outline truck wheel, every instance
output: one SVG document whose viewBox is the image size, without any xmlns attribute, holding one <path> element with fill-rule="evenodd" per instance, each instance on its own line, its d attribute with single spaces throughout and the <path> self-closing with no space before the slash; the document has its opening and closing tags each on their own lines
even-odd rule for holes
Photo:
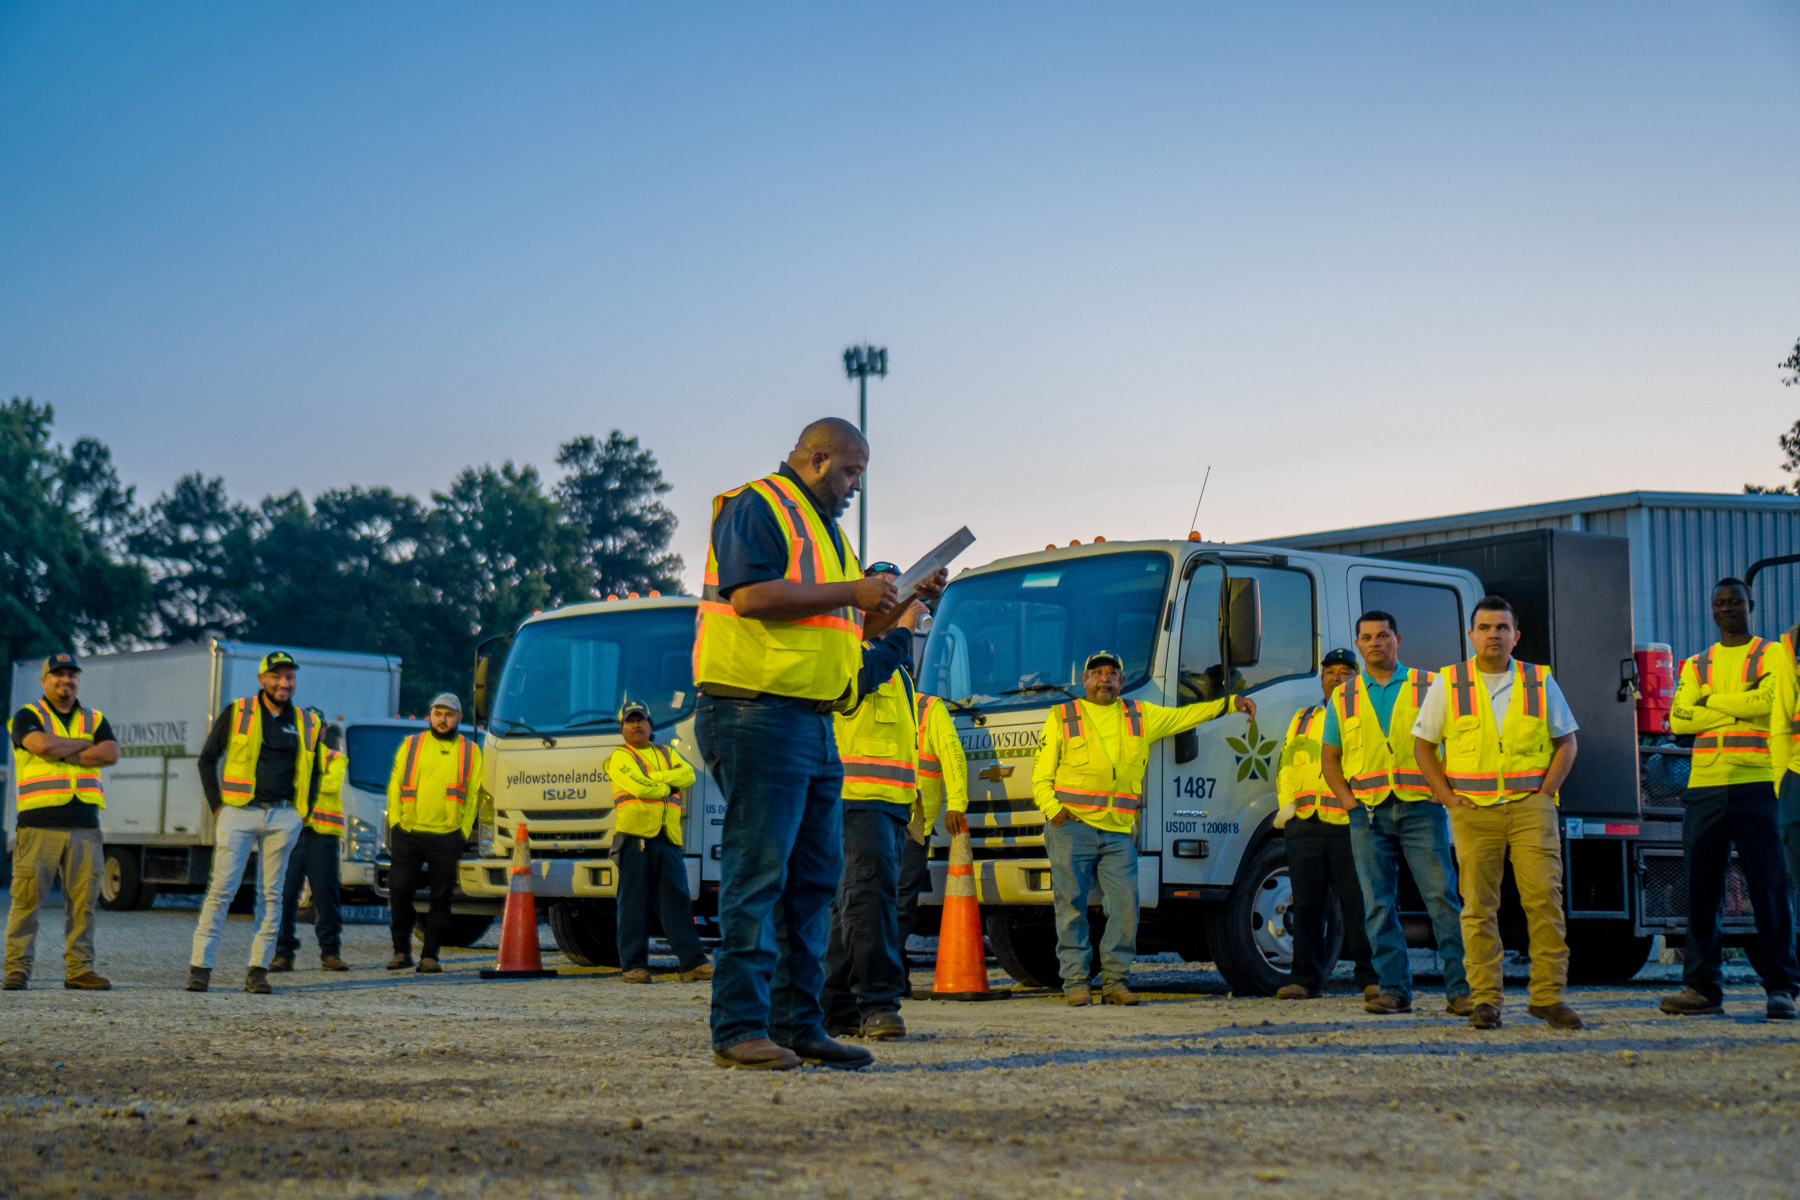
<svg viewBox="0 0 1800 1200">
<path fill-rule="evenodd" d="M 1047 912 L 1002 909 L 985 914 L 983 922 L 984 932 L 1001 968 L 1023 987 L 1061 989 L 1055 927 Z"/>
<path fill-rule="evenodd" d="M 126 846 L 105 846 L 101 876 L 100 907 L 109 911 L 129 911 L 150 908 L 156 895 L 156 886 L 142 880 L 140 851 L 136 847 Z"/>
<path fill-rule="evenodd" d="M 547 921 L 558 949 L 575 965 L 594 967 L 618 967 L 620 963 L 616 932 L 616 909 L 611 905 L 577 905 L 566 901 L 549 906 Z"/>
<path fill-rule="evenodd" d="M 443 944 L 460 948 L 472 947 L 487 934 L 494 921 L 492 916 L 452 913 Z"/>
<path fill-rule="evenodd" d="M 1212 907 L 1207 920 L 1207 938 L 1216 968 L 1237 995 L 1269 995 L 1292 980 L 1293 939 L 1289 924 L 1293 899 L 1283 840 L 1274 838 L 1265 841 L 1240 872 L 1238 881 L 1227 901 Z M 1342 947 L 1343 921 L 1334 899 L 1328 907 L 1326 936 L 1327 962 L 1335 963 Z"/>
<path fill-rule="evenodd" d="M 1570 982 L 1591 983 L 1613 983 L 1627 981 L 1636 976 L 1646 963 L 1653 941 L 1652 937 L 1633 937 L 1629 922 L 1594 921 L 1574 923 L 1568 930 L 1567 939 L 1570 954 L 1569 975 Z"/>
</svg>

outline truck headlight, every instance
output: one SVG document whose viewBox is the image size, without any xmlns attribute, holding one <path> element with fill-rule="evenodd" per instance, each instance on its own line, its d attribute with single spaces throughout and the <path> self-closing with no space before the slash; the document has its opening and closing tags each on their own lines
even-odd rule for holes
<svg viewBox="0 0 1800 1200">
<path fill-rule="evenodd" d="M 349 817 L 346 824 L 347 834 L 347 856 L 351 861 L 372 862 L 376 860 L 381 848 L 381 831 L 369 823 L 356 817 Z"/>
</svg>

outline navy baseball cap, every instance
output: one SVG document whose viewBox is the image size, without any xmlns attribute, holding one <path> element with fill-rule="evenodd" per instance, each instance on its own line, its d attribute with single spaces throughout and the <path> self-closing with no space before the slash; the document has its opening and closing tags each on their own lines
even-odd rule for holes
<svg viewBox="0 0 1800 1200">
<path fill-rule="evenodd" d="M 626 703 L 620 711 L 619 719 L 621 724 L 635 716 L 641 717 L 647 721 L 650 721 L 650 714 L 647 706 L 643 702 L 632 701 Z"/>
<path fill-rule="evenodd" d="M 1347 666 L 1354 670 L 1358 669 L 1359 665 L 1356 653 L 1349 649 L 1340 647 L 1330 651 L 1324 656 L 1321 666 L 1340 665 Z"/>
<path fill-rule="evenodd" d="M 266 673 L 280 667 L 289 667 L 297 670 L 298 665 L 295 659 L 287 651 L 275 650 L 264 656 L 260 664 L 258 674 Z"/>
<path fill-rule="evenodd" d="M 1100 666 L 1110 665 L 1122 671 L 1123 667 L 1121 659 L 1111 651 L 1100 651 L 1089 656 L 1084 664 L 1084 672 Z"/>
<path fill-rule="evenodd" d="M 47 676 L 56 672 L 67 670 L 79 674 L 82 670 L 72 653 L 65 652 L 59 652 L 49 656 L 44 660 L 40 676 Z"/>
</svg>

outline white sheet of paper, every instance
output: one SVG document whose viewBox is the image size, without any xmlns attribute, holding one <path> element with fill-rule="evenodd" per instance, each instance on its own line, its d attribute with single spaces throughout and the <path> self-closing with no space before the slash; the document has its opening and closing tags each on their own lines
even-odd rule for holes
<svg viewBox="0 0 1800 1200">
<path fill-rule="evenodd" d="M 929 579 L 940 569 L 946 567 L 975 540 L 975 536 L 964 526 L 924 556 L 903 574 L 895 585 L 901 598 L 908 596 L 917 585 Z"/>
</svg>

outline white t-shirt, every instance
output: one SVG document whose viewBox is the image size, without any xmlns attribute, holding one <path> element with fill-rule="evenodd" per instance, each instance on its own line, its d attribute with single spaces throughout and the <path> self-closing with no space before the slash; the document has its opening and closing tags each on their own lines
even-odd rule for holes
<svg viewBox="0 0 1800 1200">
<path fill-rule="evenodd" d="M 1419 711 L 1413 730 L 1414 736 L 1433 743 L 1441 743 L 1448 709 L 1447 689 L 1443 671 L 1434 677 Z M 1554 677 L 1544 679 L 1547 723 L 1552 738 L 1576 732 L 1578 726 Z M 1515 672 L 1510 669 L 1499 673 L 1476 672 L 1488 690 L 1497 727 L 1503 733 L 1510 703 Z"/>
</svg>

